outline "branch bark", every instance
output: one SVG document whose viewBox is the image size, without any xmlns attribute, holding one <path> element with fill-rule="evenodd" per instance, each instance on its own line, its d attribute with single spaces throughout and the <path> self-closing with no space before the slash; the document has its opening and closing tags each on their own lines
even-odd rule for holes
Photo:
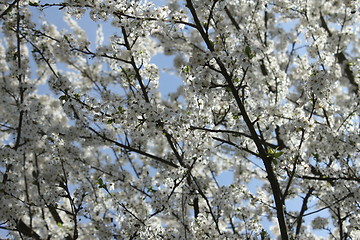
<svg viewBox="0 0 360 240">
<path fill-rule="evenodd" d="M 215 57 L 216 62 L 220 68 L 221 72 L 227 83 L 236 102 L 245 123 L 255 144 L 265 167 L 272 190 L 275 202 L 278 221 L 282 239 L 285 240 L 289 239 L 288 237 L 288 233 L 284 210 L 284 205 L 280 188 L 278 181 L 272 166 L 272 158 L 268 156 L 265 148 L 262 144 L 261 140 L 257 134 L 253 124 L 239 95 L 237 90 L 232 81 L 232 76 L 228 73 L 226 68 L 220 58 Z M 202 26 L 201 22 L 198 17 L 194 6 L 193 5 L 191 0 L 187 0 L 186 5 L 190 11 L 194 20 L 195 24 L 207 47 L 211 52 L 214 52 L 214 47 L 205 31 Z"/>
<path fill-rule="evenodd" d="M 98 136 L 107 141 L 114 143 L 115 145 L 127 150 L 132 151 L 130 152 L 135 152 L 139 154 L 153 159 L 166 165 L 176 168 L 180 167 L 179 166 L 169 161 L 154 155 L 148 153 L 132 147 L 120 143 L 101 134 L 94 129 L 90 127 L 88 128 Z"/>
</svg>

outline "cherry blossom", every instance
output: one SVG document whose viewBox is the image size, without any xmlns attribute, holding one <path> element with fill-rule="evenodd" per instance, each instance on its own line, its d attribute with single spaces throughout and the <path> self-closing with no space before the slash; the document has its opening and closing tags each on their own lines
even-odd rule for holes
<svg viewBox="0 0 360 240">
<path fill-rule="evenodd" d="M 158 1 L 66 0 L 56 2 L 43 0 L 16 0 L 0 2 L 0 101 L 0 233 L 4 238 L 19 239 L 308 239 L 356 239 L 359 235 L 360 222 L 359 187 L 360 130 L 359 49 L 360 18 L 357 0 L 338 1 L 238 0 L 170 0 L 161 5 Z M 174 87 L 168 96 L 159 89 L 164 81 L 173 81 L 162 76 L 162 67 L 152 60 L 158 54 L 169 56 L 174 60 L 167 64 L 181 84 Z M 63 18 L 63 22 L 51 22 L 54 12 Z M 84 27 L 82 21 L 86 22 L 95 29 Z"/>
</svg>

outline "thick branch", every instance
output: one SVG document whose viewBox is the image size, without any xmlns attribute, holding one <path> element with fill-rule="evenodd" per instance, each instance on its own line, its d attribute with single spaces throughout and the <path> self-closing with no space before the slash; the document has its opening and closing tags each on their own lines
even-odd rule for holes
<svg viewBox="0 0 360 240">
<path fill-rule="evenodd" d="M 17 48 L 17 54 L 16 52 L 17 60 L 17 66 L 20 70 L 22 66 L 21 61 L 21 49 L 20 28 L 20 21 L 21 17 L 19 13 L 19 5 L 18 1 L 16 1 L 17 5 L 17 17 L 16 28 Z M 17 150 L 17 149 L 20 145 L 21 135 L 22 126 L 24 114 L 24 110 L 20 110 L 18 123 L 16 140 L 15 142 L 14 149 Z M 19 74 L 17 77 L 19 84 L 19 91 L 20 99 L 19 105 L 22 105 L 24 101 L 24 93 L 25 89 L 22 87 L 23 75 Z"/>
<path fill-rule="evenodd" d="M 246 124 L 259 153 L 260 156 L 263 161 L 266 171 L 268 175 L 267 177 L 270 183 L 272 189 L 276 207 L 278 221 L 281 233 L 282 240 L 287 240 L 288 238 L 287 227 L 285 219 L 283 202 L 282 200 L 280 187 L 276 176 L 271 164 L 272 160 L 267 154 L 265 148 L 262 144 L 261 140 L 257 134 L 252 122 L 249 117 L 245 108 L 241 100 L 237 90 L 232 81 L 232 78 L 227 71 L 227 70 L 221 59 L 215 58 L 223 76 L 228 84 L 232 94 L 233 95 L 238 106 L 242 116 Z M 212 52 L 214 51 L 213 45 L 202 27 L 202 26 L 191 0 L 187 0 L 186 2 L 189 9 L 192 15 L 198 30 L 206 44 L 208 49 Z"/>
<path fill-rule="evenodd" d="M 300 212 L 297 220 L 296 235 L 297 237 L 299 234 L 301 229 L 302 221 L 305 211 L 309 208 L 307 207 L 308 201 L 311 195 L 314 190 L 313 188 L 310 188 L 308 192 L 304 198 Z"/>
<path fill-rule="evenodd" d="M 21 220 L 18 220 L 16 227 L 17 230 L 21 233 L 28 237 L 31 237 L 33 239 L 39 240 L 42 238 L 27 225 L 20 219 Z"/>
</svg>

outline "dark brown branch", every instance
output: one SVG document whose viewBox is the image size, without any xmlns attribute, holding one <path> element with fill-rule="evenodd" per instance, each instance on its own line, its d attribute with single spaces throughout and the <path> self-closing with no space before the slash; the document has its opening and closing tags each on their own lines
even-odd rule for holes
<svg viewBox="0 0 360 240">
<path fill-rule="evenodd" d="M 199 201 L 198 197 L 195 197 L 193 201 L 194 215 L 195 218 L 197 218 L 200 212 L 199 207 Z"/>
<path fill-rule="evenodd" d="M 64 166 L 64 162 L 62 160 L 61 164 L 63 173 L 63 182 L 60 183 L 60 186 L 64 189 L 66 193 L 66 197 L 68 198 L 71 209 L 71 213 L 69 214 L 72 218 L 74 225 L 73 233 L 73 237 L 72 238 L 69 234 L 66 238 L 66 240 L 70 240 L 77 239 L 78 237 L 78 228 L 77 230 L 78 222 L 77 217 L 78 209 L 75 205 L 74 200 L 71 196 L 71 195 L 68 184 L 67 174 Z M 57 213 L 55 209 L 52 210 L 55 210 L 54 214 L 58 214 Z M 60 216 L 57 217 L 60 217 L 57 219 L 61 221 Z"/>
<path fill-rule="evenodd" d="M 221 71 L 223 76 L 228 84 L 232 94 L 233 95 L 238 106 L 241 114 L 248 128 L 259 153 L 260 158 L 262 159 L 268 176 L 267 177 L 270 183 L 272 189 L 276 207 L 278 221 L 282 239 L 285 240 L 289 239 L 288 234 L 287 226 L 284 213 L 284 209 L 281 191 L 278 181 L 272 166 L 272 159 L 268 156 L 264 147 L 251 121 L 241 100 L 237 90 L 232 81 L 232 77 L 228 73 L 226 68 L 222 61 L 218 58 L 215 59 Z M 214 51 L 214 47 L 201 25 L 201 24 L 191 0 L 186 0 L 186 6 L 190 11 L 198 30 L 204 41 L 208 49 L 212 52 Z"/>
<path fill-rule="evenodd" d="M 190 130 L 201 130 L 209 132 L 220 133 L 227 133 L 232 134 L 236 136 L 244 136 L 248 138 L 251 138 L 251 136 L 245 133 L 234 131 L 229 130 L 215 129 L 210 129 L 201 127 L 191 126 L 190 125 Z"/>
<path fill-rule="evenodd" d="M 297 237 L 300 233 L 302 222 L 302 220 L 304 216 L 305 211 L 309 208 L 307 207 L 308 201 L 314 190 L 313 188 L 310 188 L 308 192 L 304 198 L 300 212 L 298 217 L 297 220 L 296 232 L 295 233 Z"/>
<path fill-rule="evenodd" d="M 57 224 L 63 224 L 63 222 L 55 207 L 53 206 L 55 205 L 50 204 L 47 206 L 53 218 Z"/>
<path fill-rule="evenodd" d="M 241 147 L 234 143 L 228 140 L 223 139 L 216 137 L 212 137 L 213 139 L 221 142 L 224 143 L 228 144 L 237 148 L 240 150 L 246 151 L 247 152 L 253 155 L 254 156 L 255 156 L 260 158 L 259 154 L 256 153 L 246 148 Z"/>
<path fill-rule="evenodd" d="M 153 159 L 157 161 L 175 168 L 178 168 L 179 166 L 169 161 L 154 155 L 148 153 L 138 149 L 122 144 L 114 140 L 109 138 L 102 134 L 101 134 L 94 129 L 90 127 L 88 128 L 98 136 L 103 139 L 116 145 L 122 148 L 142 155 Z"/>
<path fill-rule="evenodd" d="M 354 86 L 354 91 L 357 95 L 359 88 L 359 84 L 356 82 L 355 77 L 353 72 L 350 68 L 350 65 L 343 51 L 338 51 L 335 55 L 340 65 L 342 65 L 344 69 L 344 72 L 352 85 Z M 325 30 L 331 38 L 332 34 L 332 33 L 327 24 L 322 14 L 320 12 L 320 17 L 321 27 L 325 29 Z"/>
<path fill-rule="evenodd" d="M 150 103 L 150 98 L 149 100 L 148 94 L 146 90 L 146 88 L 142 80 L 142 78 L 139 69 L 136 64 L 135 61 L 134 57 L 131 54 L 131 64 L 135 72 L 136 76 L 137 79 L 144 97 L 145 101 L 148 103 Z M 128 39 L 127 33 L 124 27 L 121 28 L 123 36 L 125 43 L 125 45 L 128 51 L 131 51 L 131 46 Z"/>
<path fill-rule="evenodd" d="M 343 180 L 348 181 L 352 181 L 359 182 L 360 184 L 360 176 L 359 178 L 353 177 L 330 177 L 322 176 L 320 177 L 316 176 L 312 176 L 305 175 L 301 176 L 298 176 L 299 178 L 304 179 L 314 180 L 321 181 L 326 181 L 333 184 L 335 183 L 332 181 Z"/>
<path fill-rule="evenodd" d="M 127 14 L 123 12 L 118 11 L 113 14 L 116 16 L 120 19 L 124 17 L 131 19 L 142 21 L 156 21 L 160 20 L 160 19 L 148 17 L 144 17 L 132 16 Z M 183 24 L 190 27 L 195 28 L 197 26 L 191 23 L 179 20 L 175 20 L 175 22 L 172 18 L 171 20 L 167 22 L 173 22 L 177 24 Z"/>
<path fill-rule="evenodd" d="M 214 222 L 218 233 L 221 235 L 222 235 L 218 222 L 218 217 L 217 219 L 211 207 L 210 201 L 209 200 L 206 196 L 202 189 L 202 188 L 199 184 L 194 176 L 192 176 L 192 179 L 196 186 L 197 186 L 197 190 L 202 198 L 204 199 Z"/>
<path fill-rule="evenodd" d="M 131 211 L 128 209 L 124 203 L 118 203 L 124 210 L 125 211 L 127 212 L 132 216 L 139 222 L 143 225 L 146 226 L 145 221 L 138 217 Z"/>
<path fill-rule="evenodd" d="M 10 12 L 11 12 L 11 11 L 15 5 L 16 4 L 17 4 L 19 0 L 14 0 L 14 2 L 13 2 L 0 14 L 0 18 L 3 18 L 4 20 L 4 16 Z"/>
<path fill-rule="evenodd" d="M 208 32 L 211 20 L 213 17 L 213 12 L 215 7 L 218 0 L 214 0 L 213 5 L 211 7 L 207 22 L 205 26 L 206 32 L 208 35 Z"/>
<path fill-rule="evenodd" d="M 165 130 L 163 130 L 163 134 L 164 133 L 167 140 L 176 158 L 182 167 L 188 167 L 186 166 L 185 165 L 183 159 L 182 155 L 181 157 L 175 146 L 173 142 L 173 139 L 171 135 Z"/>
<path fill-rule="evenodd" d="M 296 171 L 298 163 L 300 158 L 300 154 L 298 153 L 294 160 L 293 167 L 291 173 L 289 175 L 289 179 L 287 185 L 283 194 L 283 200 L 285 203 L 285 200 L 289 192 L 292 182 L 292 181 L 295 176 Z M 302 131 L 300 142 L 298 148 L 299 153 L 302 146 L 303 142 L 305 138 L 305 131 L 304 129 L 300 130 Z"/>
<path fill-rule="evenodd" d="M 338 221 L 337 220 L 339 230 L 339 234 L 340 240 L 344 240 L 343 239 L 345 240 L 344 236 L 343 238 L 344 232 L 343 219 L 341 218 L 341 214 L 342 210 L 341 212 L 340 207 L 339 207 L 335 210 L 337 210 L 337 212 L 336 216 Z"/>
<path fill-rule="evenodd" d="M 20 219 L 19 221 L 18 219 L 16 226 L 16 230 L 20 232 L 22 234 L 33 239 L 37 240 L 41 240 L 41 237 L 35 232 L 34 232 L 32 228 L 31 228 L 27 225 Z"/>
<path fill-rule="evenodd" d="M 230 19 L 231 22 L 239 32 L 240 28 L 240 27 L 235 19 L 232 15 L 228 8 L 227 7 L 226 5 L 224 9 L 226 13 Z"/>
<path fill-rule="evenodd" d="M 287 148 L 287 147 L 282 139 L 280 135 L 280 127 L 278 126 L 276 126 L 275 130 L 276 138 L 278 145 L 278 149 L 281 150 L 285 148 Z"/>
<path fill-rule="evenodd" d="M 17 64 L 19 70 L 22 66 L 21 61 L 21 47 L 20 26 L 20 19 L 21 19 L 19 7 L 19 3 L 20 2 L 16 1 L 17 5 L 17 16 L 16 29 L 17 49 L 17 54 L 16 52 L 17 58 Z M 20 145 L 22 126 L 24 114 L 24 110 L 20 110 L 18 123 L 16 140 L 15 142 L 14 149 L 17 150 L 17 149 Z M 22 86 L 23 79 L 23 75 L 21 74 L 17 76 L 17 77 L 19 84 L 19 88 L 20 100 L 19 105 L 22 105 L 24 101 L 24 94 L 25 90 Z"/>
<path fill-rule="evenodd" d="M 340 52 L 334 55 L 337 57 L 339 63 L 344 66 L 344 71 L 351 84 L 355 87 L 354 92 L 357 93 L 359 89 L 359 86 L 355 79 L 354 75 L 351 69 L 350 68 L 350 64 L 347 59 L 344 53 L 342 52 Z"/>
</svg>

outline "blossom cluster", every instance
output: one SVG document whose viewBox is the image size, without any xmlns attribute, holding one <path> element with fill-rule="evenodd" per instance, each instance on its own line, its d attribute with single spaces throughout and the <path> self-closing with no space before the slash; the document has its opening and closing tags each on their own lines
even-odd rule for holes
<svg viewBox="0 0 360 240">
<path fill-rule="evenodd" d="M 266 239 L 278 237 L 285 239 L 316 239 L 313 229 L 321 230 L 331 238 L 357 238 L 360 226 L 359 190 L 360 149 L 359 106 L 360 101 L 359 52 L 360 16 L 354 0 L 341 1 L 269 0 L 263 1 L 231 0 L 170 0 L 161 7 L 156 1 L 100 0 L 66 0 L 56 3 L 44 0 L 0 2 L 0 226 L 6 236 L 17 239 L 250 239 Z M 180 82 L 167 97 L 160 90 L 162 83 L 173 79 L 164 79 L 161 68 L 152 60 L 159 54 L 171 56 L 174 62 L 168 64 Z M 97 26 L 96 39 L 82 25 L 83 19 Z M 63 23 L 50 23 L 53 12 L 63 17 Z"/>
</svg>

